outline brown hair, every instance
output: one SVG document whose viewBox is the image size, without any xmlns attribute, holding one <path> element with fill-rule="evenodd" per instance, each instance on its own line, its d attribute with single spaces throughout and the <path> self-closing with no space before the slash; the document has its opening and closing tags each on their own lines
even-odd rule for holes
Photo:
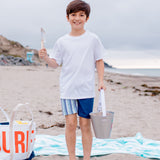
<svg viewBox="0 0 160 160">
<path fill-rule="evenodd" d="M 86 15 L 87 19 L 89 17 L 90 13 L 90 5 L 87 3 L 81 0 L 75 0 L 71 2 L 70 2 L 67 7 L 66 9 L 66 13 L 69 18 L 69 14 L 74 13 L 81 11 L 84 11 Z"/>
</svg>

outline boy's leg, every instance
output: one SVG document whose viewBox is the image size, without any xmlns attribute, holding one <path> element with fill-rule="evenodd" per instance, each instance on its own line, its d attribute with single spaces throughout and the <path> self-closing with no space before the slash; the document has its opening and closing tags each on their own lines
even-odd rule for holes
<svg viewBox="0 0 160 160">
<path fill-rule="evenodd" d="M 66 141 L 67 146 L 70 160 L 74 160 L 76 159 L 75 155 L 75 151 L 76 135 L 77 119 L 77 109 L 78 105 L 77 100 L 73 99 L 61 99 L 61 103 L 62 107 L 63 115 L 65 115 L 66 123 L 65 133 Z"/>
<path fill-rule="evenodd" d="M 71 115 L 67 115 L 65 116 L 66 122 L 66 127 L 65 132 L 66 142 L 69 154 L 69 158 L 70 160 L 74 160 L 76 159 L 75 152 L 76 136 L 77 119 L 77 114 L 69 114 Z"/>
<path fill-rule="evenodd" d="M 93 110 L 93 108 L 94 98 L 88 98 L 86 99 L 79 99 L 78 102 L 78 111 L 80 126 L 82 134 L 83 154 L 84 152 L 84 160 L 90 160 L 91 149 L 92 147 L 92 139 L 91 122 L 89 112 L 90 114 Z"/>
<path fill-rule="evenodd" d="M 84 159 L 82 160 L 90 160 L 91 151 L 92 145 L 92 137 L 91 124 L 90 119 L 85 118 L 81 117 L 79 117 L 80 119 L 80 126 L 82 134 L 82 141 L 83 147 Z"/>
</svg>

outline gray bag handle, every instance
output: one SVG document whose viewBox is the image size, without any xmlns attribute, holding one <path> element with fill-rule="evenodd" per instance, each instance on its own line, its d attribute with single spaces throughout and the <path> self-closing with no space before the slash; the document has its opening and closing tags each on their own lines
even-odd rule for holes
<svg viewBox="0 0 160 160">
<path fill-rule="evenodd" d="M 101 112 L 102 110 L 102 114 L 105 118 L 106 114 L 106 111 L 105 98 L 104 90 L 102 89 L 101 88 L 99 96 L 99 100 L 98 109 L 97 107 L 98 112 Z"/>
</svg>

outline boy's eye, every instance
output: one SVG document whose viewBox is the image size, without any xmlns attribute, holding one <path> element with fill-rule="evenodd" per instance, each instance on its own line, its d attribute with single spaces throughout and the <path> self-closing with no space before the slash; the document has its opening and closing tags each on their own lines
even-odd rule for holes
<svg viewBox="0 0 160 160">
<path fill-rule="evenodd" d="M 75 16 L 75 14 L 70 14 L 73 16 Z"/>
<path fill-rule="evenodd" d="M 85 14 L 81 14 L 82 18 L 84 15 Z"/>
</svg>

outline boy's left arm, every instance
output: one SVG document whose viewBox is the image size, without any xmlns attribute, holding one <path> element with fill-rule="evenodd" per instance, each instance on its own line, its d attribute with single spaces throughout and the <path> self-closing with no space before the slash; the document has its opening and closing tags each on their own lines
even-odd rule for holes
<svg viewBox="0 0 160 160">
<path fill-rule="evenodd" d="M 98 90 L 101 91 L 99 90 L 104 89 L 105 91 L 106 88 L 104 84 L 104 64 L 103 59 L 98 60 L 96 62 L 96 66 L 98 74 Z"/>
</svg>

